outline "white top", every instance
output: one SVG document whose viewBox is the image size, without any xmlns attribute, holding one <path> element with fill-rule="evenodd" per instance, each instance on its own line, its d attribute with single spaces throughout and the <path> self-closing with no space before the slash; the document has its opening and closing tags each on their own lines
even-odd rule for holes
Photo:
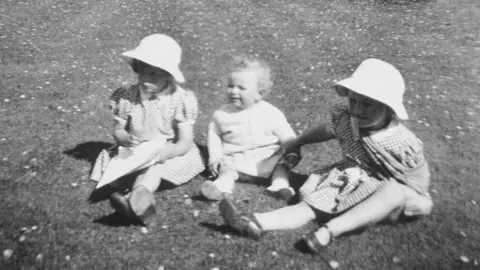
<svg viewBox="0 0 480 270">
<path fill-rule="evenodd" d="M 276 107 L 265 101 L 261 100 L 250 108 L 240 110 L 230 104 L 225 105 L 216 110 L 213 114 L 212 119 L 209 125 L 208 142 L 210 161 L 214 161 L 219 159 L 223 156 L 258 148 L 273 145 L 279 145 L 284 142 L 295 137 L 295 133 L 289 124 L 284 114 Z"/>
</svg>

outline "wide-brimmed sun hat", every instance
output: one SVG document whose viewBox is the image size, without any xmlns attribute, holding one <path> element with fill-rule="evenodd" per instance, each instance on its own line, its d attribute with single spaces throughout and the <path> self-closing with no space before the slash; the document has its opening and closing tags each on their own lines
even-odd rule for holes
<svg viewBox="0 0 480 270">
<path fill-rule="evenodd" d="M 405 120 L 409 118 L 403 103 L 403 97 L 405 90 L 405 83 L 401 74 L 393 65 L 378 59 L 371 58 L 363 61 L 350 77 L 335 83 L 335 88 L 340 96 L 347 96 L 349 91 L 344 91 L 343 87 L 357 93 L 368 97 L 378 101 L 390 107 L 396 114 L 399 118 Z"/>
<path fill-rule="evenodd" d="M 181 61 L 182 50 L 178 43 L 175 40 L 168 36 L 163 34 L 152 34 L 142 39 L 139 44 L 135 49 L 122 53 L 123 56 L 139 60 L 150 65 L 163 69 L 171 74 L 177 82 L 182 83 L 186 80 L 179 68 Z"/>
</svg>

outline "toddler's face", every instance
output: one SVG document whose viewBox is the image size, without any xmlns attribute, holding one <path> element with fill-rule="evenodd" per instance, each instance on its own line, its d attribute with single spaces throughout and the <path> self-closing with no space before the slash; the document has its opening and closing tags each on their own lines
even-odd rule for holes
<svg viewBox="0 0 480 270">
<path fill-rule="evenodd" d="M 233 104 L 236 108 L 241 109 L 248 108 L 252 106 L 258 101 L 262 99 L 262 97 L 259 91 L 258 75 L 252 70 L 244 69 L 245 70 L 236 71 L 230 74 L 228 81 L 227 91 L 228 99 L 229 103 Z"/>
<path fill-rule="evenodd" d="M 358 94 L 352 91 L 349 91 L 349 110 L 352 117 L 356 118 L 359 128 L 368 128 L 383 127 L 387 120 L 389 115 L 389 111 L 388 107 L 384 104 L 368 97 Z"/>
<path fill-rule="evenodd" d="M 163 90 L 167 86 L 170 75 L 169 73 L 162 69 L 151 66 L 140 62 L 137 68 L 138 80 L 141 87 L 142 91 L 147 94 L 155 94 Z"/>
</svg>

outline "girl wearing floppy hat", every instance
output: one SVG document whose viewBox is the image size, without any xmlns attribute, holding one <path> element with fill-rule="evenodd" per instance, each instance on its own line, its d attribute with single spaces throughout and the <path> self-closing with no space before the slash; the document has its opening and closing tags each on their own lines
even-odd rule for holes
<svg viewBox="0 0 480 270">
<path fill-rule="evenodd" d="M 404 91 L 404 81 L 399 71 L 391 65 L 378 59 L 366 59 L 350 77 L 335 84 L 335 88 L 338 94 L 348 98 L 348 106 L 338 105 L 333 107 L 331 124 L 322 124 L 306 132 L 290 142 L 284 148 L 285 153 L 295 150 L 306 144 L 321 142 L 338 138 L 343 154 L 343 161 L 314 172 L 300 189 L 301 202 L 295 205 L 289 206 L 265 213 L 256 213 L 252 215 L 243 215 L 238 212 L 232 202 L 227 199 L 221 201 L 220 210 L 225 221 L 235 229 L 257 239 L 266 231 L 297 228 L 317 218 L 324 226 L 303 236 L 307 246 L 314 252 L 318 252 L 339 235 L 388 218 L 395 220 L 401 216 L 411 217 L 429 214 L 433 205 L 428 192 L 430 177 L 428 166 L 423 153 L 423 143 L 398 120 L 409 119 L 402 102 Z"/>
<path fill-rule="evenodd" d="M 185 183 L 204 170 L 204 164 L 198 148 L 193 142 L 193 127 L 198 113 L 197 100 L 192 92 L 184 89 L 177 84 L 185 81 L 179 67 L 181 60 L 181 49 L 177 42 L 167 35 L 159 34 L 155 34 L 144 37 L 136 48 L 122 54 L 127 60 L 138 77 L 138 82 L 130 87 L 117 89 L 110 97 L 110 104 L 115 120 L 113 135 L 119 146 L 133 148 L 144 142 L 155 140 L 159 142 L 151 157 L 154 164 L 139 171 L 130 193 L 126 195 L 116 192 L 110 196 L 110 202 L 117 211 L 127 216 L 139 217 L 143 220 L 150 214 L 155 212 L 153 207 L 155 202 L 153 194 L 157 189 L 163 179 L 176 185 Z M 99 158 L 93 172 L 101 175 L 107 165 L 104 159 Z"/>
</svg>

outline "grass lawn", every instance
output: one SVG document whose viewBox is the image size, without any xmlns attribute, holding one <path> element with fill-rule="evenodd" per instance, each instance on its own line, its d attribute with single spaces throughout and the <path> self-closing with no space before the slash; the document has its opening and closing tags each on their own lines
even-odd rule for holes
<svg viewBox="0 0 480 270">
<path fill-rule="evenodd" d="M 231 0 L 122 1 L 116 0 L 52 0 L 22 1 L 2 0 L 0 6 L 0 249 L 13 251 L 12 256 L 0 258 L 0 269 L 329 269 L 331 260 L 339 263 L 339 269 L 480 269 L 480 196 L 478 159 L 480 139 L 480 2 L 476 0 L 403 1 L 399 0 L 333 0 L 329 1 Z M 188 184 L 156 193 L 160 223 L 146 233 L 114 215 L 108 203 L 88 204 L 87 199 L 96 184 L 87 180 L 91 162 L 100 147 L 112 142 L 111 132 L 112 120 L 106 104 L 108 96 L 117 88 L 134 82 L 135 78 L 129 68 L 120 57 L 120 53 L 135 46 L 140 39 L 154 32 L 166 33 L 178 40 L 184 50 L 182 69 L 187 79 L 186 86 L 195 91 L 202 110 L 195 129 L 197 142 L 204 143 L 208 116 L 224 102 L 225 68 L 232 55 L 243 53 L 256 54 L 271 63 L 275 73 L 274 88 L 267 100 L 284 110 L 290 122 L 299 133 L 318 122 L 329 120 L 328 108 L 340 100 L 330 88 L 333 82 L 349 75 L 362 60 L 371 57 L 383 59 L 398 67 L 406 79 L 407 90 L 405 103 L 411 118 L 407 125 L 424 141 L 432 175 L 432 194 L 436 208 L 431 215 L 416 222 L 377 226 L 336 240 L 319 256 L 308 255 L 297 243 L 302 234 L 319 225 L 312 223 L 301 230 L 269 233 L 259 242 L 241 237 L 223 226 L 216 204 L 199 199 L 199 188 L 204 179 L 201 175 Z M 238 183 L 236 196 L 242 211 L 265 211 L 281 207 L 283 203 L 265 195 L 263 186 Z M 316 168 L 340 159 L 338 146 L 333 142 L 305 147 L 303 160 L 296 170 L 299 174 L 307 174 Z"/>
</svg>

